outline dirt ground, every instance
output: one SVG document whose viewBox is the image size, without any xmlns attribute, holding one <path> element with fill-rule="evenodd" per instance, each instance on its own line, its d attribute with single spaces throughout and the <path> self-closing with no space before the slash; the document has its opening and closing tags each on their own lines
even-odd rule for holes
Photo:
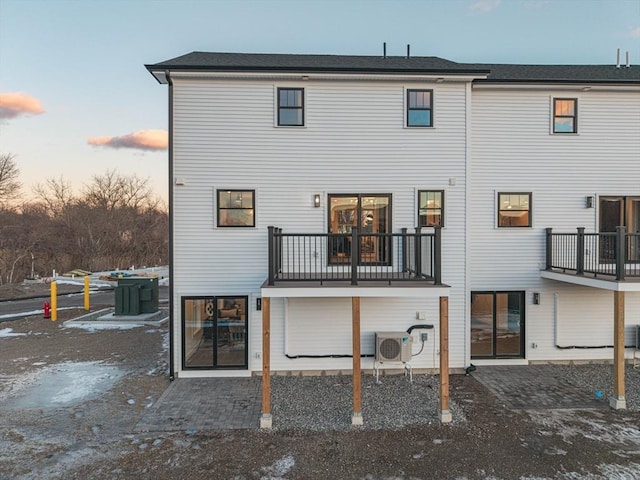
<svg viewBox="0 0 640 480">
<path fill-rule="evenodd" d="M 0 337 L 0 479 L 231 479 L 235 480 L 318 479 L 411 480 L 426 479 L 540 480 L 545 479 L 640 479 L 640 412 L 591 411 L 587 412 L 565 411 L 528 412 L 508 410 L 472 377 L 456 376 L 451 377 L 451 398 L 463 410 L 466 420 L 447 425 L 434 424 L 397 430 L 333 432 L 300 432 L 222 431 L 133 434 L 134 426 L 170 383 L 166 374 L 166 327 L 141 327 L 133 329 L 92 331 L 63 327 L 62 321 L 81 312 L 63 311 L 57 323 L 35 317 L 0 323 L 0 330 L 21 335 Z M 45 377 L 36 375 L 47 368 L 73 365 L 112 365 L 111 384 L 101 395 L 54 408 L 37 408 L 24 403 L 20 394 Z"/>
</svg>

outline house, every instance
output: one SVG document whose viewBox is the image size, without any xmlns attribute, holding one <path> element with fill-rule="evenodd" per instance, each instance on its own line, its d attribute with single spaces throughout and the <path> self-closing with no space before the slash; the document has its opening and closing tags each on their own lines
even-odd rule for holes
<svg viewBox="0 0 640 480">
<path fill-rule="evenodd" d="M 640 67 L 625 65 L 506 65 L 458 63 L 435 57 L 244 54 L 195 52 L 146 67 L 158 82 L 169 85 L 171 266 L 171 375 L 182 377 L 263 375 L 263 425 L 269 426 L 269 372 L 352 372 L 354 377 L 354 423 L 360 423 L 359 371 L 393 367 L 389 359 L 406 360 L 413 370 L 461 372 L 470 365 L 616 359 L 616 407 L 624 407 L 624 358 L 632 358 L 636 324 L 640 324 Z M 382 342 L 390 339 L 398 351 L 384 352 Z M 442 418 L 447 419 L 447 399 L 443 397 Z"/>
</svg>

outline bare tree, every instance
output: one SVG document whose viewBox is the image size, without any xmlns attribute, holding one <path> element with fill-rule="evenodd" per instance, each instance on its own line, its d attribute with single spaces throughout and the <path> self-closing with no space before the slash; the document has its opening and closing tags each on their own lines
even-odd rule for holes
<svg viewBox="0 0 640 480">
<path fill-rule="evenodd" d="M 77 267 L 93 271 L 111 269 L 131 265 L 155 265 L 168 261 L 168 213 L 166 207 L 154 194 L 147 181 L 136 176 L 125 176 L 111 170 L 102 175 L 96 175 L 87 184 L 80 195 L 75 195 L 69 182 L 61 178 L 49 179 L 33 188 L 33 200 L 23 203 L 20 209 L 0 208 L 0 281 L 17 282 L 31 274 L 32 258 L 35 263 L 35 274 L 47 274 L 54 269 L 63 272 Z"/>
<path fill-rule="evenodd" d="M 15 161 L 15 155 L 11 154 L 0 154 L 0 205 L 7 204 L 20 196 L 20 192 L 21 184 L 18 180 L 19 174 L 19 170 Z"/>
<path fill-rule="evenodd" d="M 61 176 L 58 179 L 52 178 L 47 179 L 44 184 L 37 183 L 32 189 L 36 198 L 42 202 L 51 216 L 60 216 L 65 215 L 67 218 L 69 210 L 76 201 L 70 183 Z M 66 222 L 69 223 L 68 217 Z"/>
</svg>

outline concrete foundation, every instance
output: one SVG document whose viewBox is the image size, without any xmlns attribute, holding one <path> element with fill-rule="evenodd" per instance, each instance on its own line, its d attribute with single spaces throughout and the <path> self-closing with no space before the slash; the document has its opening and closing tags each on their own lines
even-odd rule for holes
<svg viewBox="0 0 640 480">
<path fill-rule="evenodd" d="M 610 397 L 609 400 L 609 404 L 611 408 L 617 410 L 622 409 L 626 409 L 626 401 L 625 397 Z"/>
<path fill-rule="evenodd" d="M 354 412 L 352 415 L 352 425 L 355 426 L 359 426 L 363 425 L 363 416 L 361 412 Z"/>
<path fill-rule="evenodd" d="M 262 414 L 260 420 L 260 429 L 272 429 L 272 415 L 270 414 Z"/>
<path fill-rule="evenodd" d="M 452 422 L 452 415 L 450 411 L 448 410 L 442 410 L 440 413 L 440 421 L 443 423 L 448 423 Z"/>
</svg>

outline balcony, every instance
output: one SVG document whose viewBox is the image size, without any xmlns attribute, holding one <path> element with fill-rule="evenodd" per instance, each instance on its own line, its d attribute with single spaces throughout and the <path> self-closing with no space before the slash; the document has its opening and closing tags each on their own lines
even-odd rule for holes
<svg viewBox="0 0 640 480">
<path fill-rule="evenodd" d="M 626 227 L 620 226 L 615 233 L 585 233 L 583 227 L 577 228 L 577 233 L 554 233 L 551 228 L 546 228 L 546 272 L 560 273 L 612 282 L 640 282 L 640 233 L 627 233 Z M 543 277 L 552 278 L 544 274 Z"/>
<path fill-rule="evenodd" d="M 352 286 L 378 284 L 393 285 L 441 285 L 441 228 L 437 227 L 425 234 L 418 226 L 413 233 L 404 228 L 400 233 L 360 233 L 356 227 L 349 234 L 315 233 L 285 233 L 279 228 L 269 226 L 268 231 L 268 286 L 289 285 L 304 282 L 321 286 L 327 284 L 337 286 L 341 283 Z"/>
</svg>

